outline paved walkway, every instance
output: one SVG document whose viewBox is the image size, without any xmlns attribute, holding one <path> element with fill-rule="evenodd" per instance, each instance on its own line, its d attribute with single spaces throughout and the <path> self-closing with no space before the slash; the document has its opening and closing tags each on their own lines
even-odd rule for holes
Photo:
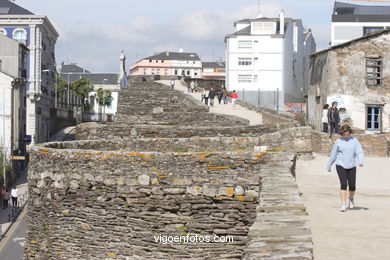
<svg viewBox="0 0 390 260">
<path fill-rule="evenodd" d="M 16 216 L 20 213 L 24 206 L 27 200 L 28 194 L 27 173 L 26 169 L 18 178 L 15 183 L 19 193 L 18 199 L 18 203 L 19 207 L 17 208 L 12 207 L 12 199 L 9 200 L 9 205 L 7 209 L 3 209 L 3 200 L 1 196 L 0 209 L 0 249 L 1 247 L 3 238 L 7 235 L 7 232 L 13 223 L 14 219 L 16 219 Z"/>
<path fill-rule="evenodd" d="M 244 107 L 237 105 L 233 108 L 233 106 L 231 103 L 224 105 L 222 101 L 220 106 L 216 97 L 214 106 L 210 108 L 210 113 L 221 114 L 232 115 L 246 119 L 250 121 L 250 125 L 257 125 L 262 124 L 262 118 L 260 114 L 254 111 L 252 111 Z M 175 89 L 179 90 L 187 94 L 192 96 L 196 99 L 200 101 L 201 99 L 201 92 L 189 93 L 186 86 L 182 85 L 182 81 L 176 81 Z M 166 80 L 162 80 L 157 82 L 170 86 L 170 81 Z"/>
<path fill-rule="evenodd" d="M 310 161 L 298 160 L 296 171 L 298 186 L 303 195 L 304 203 L 308 210 L 311 223 L 314 245 L 314 256 L 316 260 L 364 260 L 368 259 L 383 260 L 390 260 L 390 158 L 366 158 L 364 167 L 357 169 L 357 189 L 355 201 L 356 209 L 345 212 L 340 212 L 339 183 L 334 165 L 331 174 L 325 170 L 328 157 L 315 155 L 315 159 Z"/>
</svg>

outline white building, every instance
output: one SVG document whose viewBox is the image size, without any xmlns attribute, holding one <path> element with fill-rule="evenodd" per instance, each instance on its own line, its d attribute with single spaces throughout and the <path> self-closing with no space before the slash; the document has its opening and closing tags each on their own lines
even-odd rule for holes
<svg viewBox="0 0 390 260">
<path fill-rule="evenodd" d="M 51 124 L 51 111 L 54 107 L 55 88 L 54 90 L 56 69 L 55 66 L 55 44 L 59 35 L 47 17 L 42 15 L 36 15 L 29 11 L 17 5 L 12 1 L 0 0 L 0 34 L 17 40 L 26 45 L 30 51 L 27 60 L 27 84 L 26 88 L 27 100 L 27 115 L 26 134 L 32 136 L 32 143 L 38 143 L 48 141 L 49 139 Z"/>
<path fill-rule="evenodd" d="M 331 37 L 331 45 L 333 46 L 359 38 L 371 32 L 388 28 L 390 28 L 390 6 L 375 6 L 350 4 L 348 3 L 335 2 L 332 16 Z"/>
<path fill-rule="evenodd" d="M 25 96 L 26 76 L 26 59 L 28 50 L 24 45 L 19 42 L 0 35 L 0 127 L 0 147 L 5 148 L 8 155 L 13 154 L 24 153 L 25 149 L 23 138 L 25 133 L 26 121 Z"/>
<path fill-rule="evenodd" d="M 315 52 L 315 42 L 310 30 L 305 31 L 301 20 L 286 18 L 282 10 L 278 18 L 266 18 L 246 19 L 235 22 L 235 33 L 226 36 L 225 41 L 227 45 L 226 56 L 226 86 L 229 91 L 236 90 L 239 94 L 239 98 L 244 100 L 253 104 L 267 106 L 274 108 L 284 109 L 284 103 L 304 103 L 308 85 L 308 61 L 307 56 Z"/>
<path fill-rule="evenodd" d="M 131 66 L 130 71 L 130 75 L 143 75 L 148 76 L 152 75 L 169 76 L 169 77 L 176 76 L 182 76 L 194 78 L 201 78 L 202 72 L 202 63 L 199 57 L 196 53 L 185 53 L 182 49 L 178 52 L 162 52 L 145 58 L 137 62 Z"/>
</svg>

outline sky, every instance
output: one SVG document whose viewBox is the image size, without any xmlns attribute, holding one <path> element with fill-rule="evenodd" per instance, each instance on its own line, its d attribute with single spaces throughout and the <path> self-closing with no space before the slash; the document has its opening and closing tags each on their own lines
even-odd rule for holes
<svg viewBox="0 0 390 260">
<path fill-rule="evenodd" d="M 241 19 L 254 18 L 258 15 L 258 0 L 108 0 L 16 0 L 16 4 L 34 13 L 47 16 L 60 35 L 56 44 L 56 63 L 75 63 L 93 72 L 119 72 L 119 56 L 122 48 L 127 58 L 127 69 L 136 61 L 159 52 L 170 51 L 177 51 L 181 48 L 186 52 L 195 52 L 205 61 L 225 60 L 225 49 L 224 36 L 233 32 L 234 22 Z M 260 12 L 263 17 L 277 17 L 281 9 L 286 12 L 286 16 L 302 20 L 304 27 L 312 29 L 317 45 L 317 49 L 327 48 L 330 38 L 331 16 L 334 4 L 334 0 L 276 0 L 272 1 L 260 1 Z M 344 2 L 359 4 L 365 3 L 344 0 Z"/>
</svg>

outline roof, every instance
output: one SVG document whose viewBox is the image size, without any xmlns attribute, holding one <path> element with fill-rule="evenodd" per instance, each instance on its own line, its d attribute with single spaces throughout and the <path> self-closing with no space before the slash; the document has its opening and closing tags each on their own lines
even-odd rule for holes
<svg viewBox="0 0 390 260">
<path fill-rule="evenodd" d="M 390 6 L 383 6 L 361 5 L 351 4 L 347 3 L 335 2 L 334 7 L 332 18 L 332 22 L 390 22 Z"/>
<path fill-rule="evenodd" d="M 119 75 L 114 73 L 60 73 L 61 77 L 66 81 L 68 81 L 68 76 L 69 78 L 69 82 L 73 82 L 79 79 L 80 78 L 85 78 L 89 80 L 92 84 L 97 85 L 117 85 L 118 83 L 118 79 Z"/>
<path fill-rule="evenodd" d="M 8 0 L 0 0 L 0 16 L 3 15 L 34 15 L 33 13 L 27 10 L 12 2 Z"/>
<path fill-rule="evenodd" d="M 171 52 L 165 51 L 167 52 L 163 52 L 144 58 L 147 60 L 175 60 L 194 61 L 200 61 L 200 60 L 199 56 L 195 53 L 174 52 Z"/>
<path fill-rule="evenodd" d="M 205 68 L 225 68 L 225 62 L 202 62 L 202 67 Z"/>
<path fill-rule="evenodd" d="M 62 64 L 61 69 L 61 73 L 89 73 L 91 72 L 87 70 L 78 66 L 74 63 L 75 64 L 70 63 L 72 64 L 66 64 L 68 65 Z"/>
<path fill-rule="evenodd" d="M 340 44 L 333 46 L 327 49 L 321 50 L 311 55 L 311 57 L 318 56 L 316 55 L 322 54 L 331 50 L 342 48 L 350 45 L 359 41 L 365 40 L 373 38 L 386 34 L 390 33 L 390 29 L 386 29 L 386 30 L 375 31 L 371 33 L 367 34 L 362 37 Z"/>
</svg>

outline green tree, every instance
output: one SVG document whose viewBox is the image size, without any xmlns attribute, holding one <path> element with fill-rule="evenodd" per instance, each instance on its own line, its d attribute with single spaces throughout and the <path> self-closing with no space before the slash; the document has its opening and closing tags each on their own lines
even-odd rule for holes
<svg viewBox="0 0 390 260">
<path fill-rule="evenodd" d="M 3 149 L 4 148 L 0 147 L 1 151 L 0 149 L 0 179 L 1 181 L 0 186 L 2 186 L 4 181 L 4 175 L 3 158 Z M 8 174 L 7 175 L 8 177 L 10 170 L 11 172 L 11 168 L 8 161 L 6 161 L 6 169 L 5 169 Z"/>
<path fill-rule="evenodd" d="M 68 82 L 63 79 L 59 74 L 56 74 L 55 79 L 56 79 L 56 83 L 55 87 L 57 94 L 58 97 L 64 97 L 65 94 L 67 89 L 68 83 Z"/>
<path fill-rule="evenodd" d="M 77 80 L 73 82 L 72 83 L 71 87 L 74 92 L 74 95 L 78 97 L 81 101 L 84 109 L 86 108 L 86 98 L 89 97 L 89 93 L 94 90 L 92 89 L 94 88 L 90 81 L 82 77 Z"/>
<path fill-rule="evenodd" d="M 99 114 L 101 114 L 101 109 L 103 106 L 103 117 L 100 117 L 102 121 L 105 115 L 105 107 L 107 106 L 111 106 L 112 102 L 112 94 L 110 90 L 104 90 L 101 88 L 100 87 L 97 91 L 96 99 L 99 106 Z"/>
</svg>

